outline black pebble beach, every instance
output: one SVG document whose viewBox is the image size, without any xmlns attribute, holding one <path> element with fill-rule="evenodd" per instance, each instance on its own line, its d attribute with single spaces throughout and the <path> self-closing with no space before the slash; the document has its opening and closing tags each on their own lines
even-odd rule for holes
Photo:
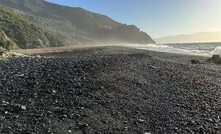
<svg viewBox="0 0 221 134">
<path fill-rule="evenodd" d="M 44 53 L 37 54 L 41 56 L 11 58 L 6 60 L 0 60 L 0 133 L 3 134 L 133 134 L 176 134 L 217 134 L 221 133 L 221 66 L 209 63 L 195 64 L 191 64 L 191 56 L 180 55 L 161 53 L 157 53 L 141 50 L 135 50 L 127 48 L 100 47 L 98 48 L 76 49 L 67 51 Z M 204 57 L 193 57 L 199 60 L 204 61 Z"/>
</svg>

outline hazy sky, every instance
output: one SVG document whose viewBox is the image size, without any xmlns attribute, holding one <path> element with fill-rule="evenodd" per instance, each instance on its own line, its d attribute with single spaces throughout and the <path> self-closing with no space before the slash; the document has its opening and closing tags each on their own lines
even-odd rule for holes
<svg viewBox="0 0 221 134">
<path fill-rule="evenodd" d="M 60 4 L 65 5 L 76 7 L 81 7 L 90 11 L 106 15 L 122 23 L 130 24 L 134 24 L 154 38 L 169 35 L 183 34 L 190 33 L 205 31 L 221 31 L 221 0 L 47 0 L 47 1 Z"/>
</svg>

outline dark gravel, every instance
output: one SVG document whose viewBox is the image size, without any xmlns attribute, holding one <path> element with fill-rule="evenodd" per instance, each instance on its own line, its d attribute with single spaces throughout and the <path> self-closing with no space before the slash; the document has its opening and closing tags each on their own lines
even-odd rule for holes
<svg viewBox="0 0 221 134">
<path fill-rule="evenodd" d="M 174 60 L 167 58 L 163 58 L 162 54 L 159 56 L 153 55 L 152 52 L 141 53 L 134 52 L 126 49 L 120 54 L 108 48 L 93 49 L 55 53 L 42 54 L 43 58 L 33 58 L 29 57 L 19 58 L 14 58 L 0 61 L 0 134 L 41 134 L 47 133 L 62 134 L 130 134 L 143 134 L 147 133 L 156 134 L 186 134 L 196 133 L 203 134 L 221 134 L 221 87 L 220 83 L 221 71 L 219 66 L 207 64 L 193 65 L 187 60 Z M 185 56 L 177 56 L 177 59 L 185 59 Z M 167 57 L 169 55 L 163 54 Z"/>
</svg>

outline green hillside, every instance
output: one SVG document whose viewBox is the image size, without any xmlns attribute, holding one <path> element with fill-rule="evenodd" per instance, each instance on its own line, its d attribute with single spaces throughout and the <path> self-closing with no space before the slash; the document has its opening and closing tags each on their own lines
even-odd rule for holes
<svg viewBox="0 0 221 134">
<path fill-rule="evenodd" d="M 17 12 L 23 15 L 31 21 L 36 24 L 40 27 L 46 29 L 51 32 L 55 34 L 59 39 L 64 39 L 66 44 L 71 45 L 80 44 L 115 43 L 155 43 L 149 35 L 141 31 L 135 26 L 131 26 L 119 23 L 113 20 L 106 16 L 95 13 L 90 12 L 81 8 L 75 8 L 53 4 L 42 0 L 0 0 L 0 4 L 16 9 Z"/>
<path fill-rule="evenodd" d="M 0 30 L 0 52 L 3 50 L 8 50 L 17 48 L 17 46 L 15 42 L 10 38 L 6 35 L 4 31 Z"/>
<path fill-rule="evenodd" d="M 6 7 L 2 6 L 0 6 L 0 31 L 3 31 L 7 37 L 11 39 L 16 45 L 17 47 L 25 49 L 28 48 L 38 48 L 56 46 L 60 46 L 62 45 L 62 41 L 58 40 L 60 39 L 55 38 L 55 36 L 39 27 L 34 24 L 24 17 L 20 15 L 14 11 Z"/>
</svg>

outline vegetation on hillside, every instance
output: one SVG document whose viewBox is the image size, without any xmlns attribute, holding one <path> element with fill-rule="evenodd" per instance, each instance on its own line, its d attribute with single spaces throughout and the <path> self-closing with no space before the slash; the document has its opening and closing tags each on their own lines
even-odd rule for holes
<svg viewBox="0 0 221 134">
<path fill-rule="evenodd" d="M 20 15 L 12 10 L 6 7 L 2 6 L 0 6 L 0 28 L 12 41 L 16 43 L 19 48 L 24 48 L 22 49 L 31 48 L 49 47 L 52 46 L 60 46 L 62 45 L 62 41 L 58 40 L 60 39 L 55 38 L 55 36 L 39 27 L 34 24 L 24 17 Z"/>
<path fill-rule="evenodd" d="M 4 31 L 0 30 L 0 51 L 5 50 L 7 50 L 16 48 L 16 43 L 5 34 Z"/>
</svg>

